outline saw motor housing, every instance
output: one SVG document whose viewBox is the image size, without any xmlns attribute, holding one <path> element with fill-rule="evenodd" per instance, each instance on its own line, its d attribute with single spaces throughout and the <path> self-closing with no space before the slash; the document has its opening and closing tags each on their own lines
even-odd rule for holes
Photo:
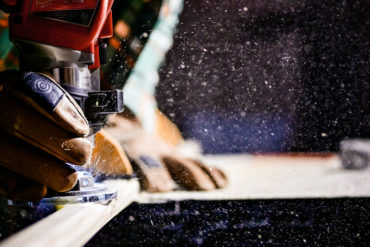
<svg viewBox="0 0 370 247">
<path fill-rule="evenodd" d="M 113 35 L 112 14 L 111 8 L 114 0 L 2 0 L 0 7 L 10 13 L 9 22 L 10 39 L 18 49 L 20 54 L 20 70 L 25 71 L 30 71 L 46 73 L 56 80 L 67 92 L 71 94 L 82 109 L 89 121 L 90 129 L 90 134 L 96 133 L 104 125 L 107 115 L 123 111 L 123 90 L 105 90 L 100 87 L 100 66 L 106 63 L 106 54 L 107 44 L 103 41 Z"/>
</svg>

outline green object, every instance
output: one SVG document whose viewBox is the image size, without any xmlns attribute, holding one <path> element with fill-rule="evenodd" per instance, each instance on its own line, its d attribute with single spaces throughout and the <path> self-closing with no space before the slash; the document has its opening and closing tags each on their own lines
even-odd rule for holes
<svg viewBox="0 0 370 247">
<path fill-rule="evenodd" d="M 9 37 L 9 29 L 7 28 L 3 30 L 2 29 L 0 36 L 0 59 L 5 59 L 9 53 L 12 49 L 13 48 L 13 44 L 10 42 Z"/>
<path fill-rule="evenodd" d="M 157 105 L 154 96 L 156 87 L 159 81 L 159 76 L 158 71 L 165 58 L 165 55 L 172 45 L 173 41 L 173 36 L 178 19 L 183 7 L 183 2 L 179 0 L 163 0 L 159 15 L 157 20 L 147 42 L 136 62 L 135 66 L 129 76 L 123 89 L 124 93 L 125 104 L 137 117 L 141 122 L 146 131 L 154 131 L 156 128 L 156 115 Z"/>
</svg>

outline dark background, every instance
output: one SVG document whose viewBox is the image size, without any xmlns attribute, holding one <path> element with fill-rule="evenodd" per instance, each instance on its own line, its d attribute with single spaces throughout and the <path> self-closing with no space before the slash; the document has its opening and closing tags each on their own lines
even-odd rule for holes
<svg viewBox="0 0 370 247">
<path fill-rule="evenodd" d="M 168 53 L 165 63 L 160 72 L 161 80 L 157 90 L 157 97 L 160 107 L 179 127 L 186 138 L 195 138 L 201 141 L 206 153 L 267 152 L 292 151 L 337 151 L 339 141 L 348 137 L 369 137 L 369 56 L 369 1 L 322 1 L 318 0 L 298 1 L 278 0 L 246 1 L 229 1 L 213 0 L 211 1 L 186 1 L 175 38 L 172 50 Z"/>
<path fill-rule="evenodd" d="M 132 204 L 114 218 L 86 244 L 86 247 L 113 246 L 247 246 L 369 246 L 370 239 L 369 226 L 369 198 L 346 198 L 342 199 L 249 200 L 245 201 L 189 201 L 169 202 L 165 204 Z"/>
</svg>

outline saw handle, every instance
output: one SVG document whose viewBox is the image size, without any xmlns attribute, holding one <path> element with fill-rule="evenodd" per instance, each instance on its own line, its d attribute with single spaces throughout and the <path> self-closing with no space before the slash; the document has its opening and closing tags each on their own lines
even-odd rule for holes
<svg viewBox="0 0 370 247">
<path fill-rule="evenodd" d="M 0 0 L 0 9 L 7 13 L 12 13 L 18 11 L 21 5 L 21 2 L 23 1 L 15 0 Z"/>
</svg>

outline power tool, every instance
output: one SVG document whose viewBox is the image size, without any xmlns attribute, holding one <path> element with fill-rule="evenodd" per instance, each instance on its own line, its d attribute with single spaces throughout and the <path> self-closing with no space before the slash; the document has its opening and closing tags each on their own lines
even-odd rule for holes
<svg viewBox="0 0 370 247">
<path fill-rule="evenodd" d="M 113 35 L 112 14 L 111 8 L 114 0 L 0 0 L 0 8 L 9 13 L 9 27 L 10 39 L 18 49 L 20 54 L 20 70 L 26 71 L 42 72 L 54 78 L 66 91 L 70 93 L 83 110 L 90 126 L 90 136 L 102 128 L 108 114 L 123 112 L 123 90 L 101 90 L 100 85 L 100 66 L 106 62 L 106 53 L 107 45 L 104 40 Z M 79 182 L 73 191 L 42 200 L 49 203 L 64 201 L 60 198 L 64 196 L 69 197 L 66 201 L 71 203 L 110 200 L 116 196 L 115 192 L 95 183 L 86 171 L 79 171 L 81 175 Z"/>
</svg>

